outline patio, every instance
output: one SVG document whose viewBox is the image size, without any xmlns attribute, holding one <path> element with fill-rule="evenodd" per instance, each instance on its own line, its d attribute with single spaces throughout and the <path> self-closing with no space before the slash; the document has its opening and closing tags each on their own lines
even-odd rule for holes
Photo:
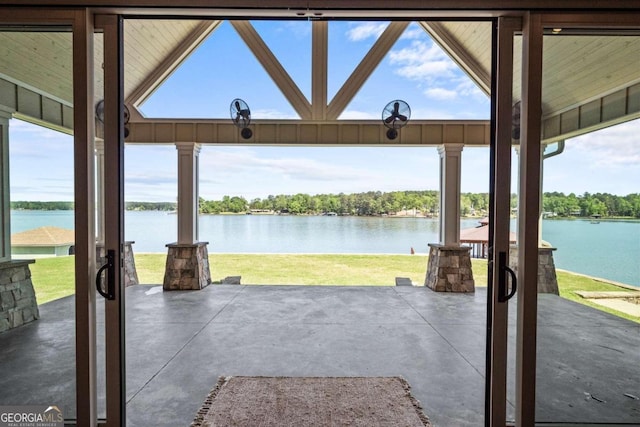
<svg viewBox="0 0 640 427">
<path fill-rule="evenodd" d="M 404 376 L 435 426 L 477 426 L 483 424 L 484 396 L 486 288 L 479 288 L 475 294 L 441 294 L 422 287 L 335 287 L 212 285 L 200 291 L 163 292 L 157 287 L 139 285 L 127 288 L 127 417 L 129 426 L 187 426 L 219 375 L 338 376 Z M 640 419 L 640 401 L 629 396 L 640 396 L 640 325 L 549 295 L 539 296 L 537 421 L 557 422 L 632 423 Z M 73 297 L 69 297 L 41 306 L 41 320 L 0 335 L 0 403 L 5 404 L 59 404 L 67 417 L 75 412 Z M 515 331 L 515 304 L 510 312 L 512 339 Z M 514 378 L 509 382 L 509 394 L 513 396 Z M 509 355 L 512 373 L 515 354 Z M 104 335 L 99 324 L 99 343 Z"/>
</svg>

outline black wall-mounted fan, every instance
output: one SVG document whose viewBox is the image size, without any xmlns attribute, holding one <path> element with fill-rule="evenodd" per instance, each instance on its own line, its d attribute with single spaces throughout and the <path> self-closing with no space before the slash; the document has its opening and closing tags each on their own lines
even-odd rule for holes
<svg viewBox="0 0 640 427">
<path fill-rule="evenodd" d="M 387 134 L 387 138 L 393 140 L 398 136 L 398 130 L 407 124 L 411 115 L 411 110 L 408 104 L 402 100 L 395 100 L 388 103 L 384 108 L 382 112 L 382 119 L 384 126 L 388 128 Z"/>
<path fill-rule="evenodd" d="M 95 113 L 97 119 L 100 123 L 104 124 L 104 100 L 101 100 L 96 104 Z M 129 130 L 127 125 L 130 119 L 130 112 L 127 106 L 124 104 L 123 109 L 124 133 L 125 139 L 129 134 Z"/>
<path fill-rule="evenodd" d="M 248 139 L 252 137 L 252 132 L 249 126 L 251 119 L 251 114 L 250 109 L 247 103 L 243 100 L 239 98 L 235 98 L 231 103 L 230 108 L 230 112 L 231 118 L 233 122 L 237 127 L 241 129 L 241 135 L 244 139 Z"/>
</svg>

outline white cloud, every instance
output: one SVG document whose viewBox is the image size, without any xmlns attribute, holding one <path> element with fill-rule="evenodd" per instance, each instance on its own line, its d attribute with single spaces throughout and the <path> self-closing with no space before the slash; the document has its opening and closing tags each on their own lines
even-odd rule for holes
<svg viewBox="0 0 640 427">
<path fill-rule="evenodd" d="M 425 31 L 415 23 L 412 23 L 403 33 L 400 38 L 403 39 L 416 39 L 423 38 L 425 35 Z"/>
<path fill-rule="evenodd" d="M 361 41 L 372 37 L 376 38 L 380 36 L 389 25 L 386 23 L 368 22 L 364 23 L 357 24 L 349 29 L 346 34 L 350 41 Z"/>
<path fill-rule="evenodd" d="M 371 171 L 321 161 L 309 158 L 299 157 L 267 158 L 260 157 L 251 149 L 243 147 L 231 150 L 221 150 L 213 148 L 207 151 L 207 156 L 201 155 L 201 167 L 214 171 L 238 173 L 243 172 L 254 174 L 269 173 L 285 178 L 294 178 L 298 180 L 325 181 L 359 180 L 369 180 L 375 177 Z"/>
<path fill-rule="evenodd" d="M 273 109 L 251 109 L 251 116 L 252 120 L 255 119 L 285 119 L 283 120 L 292 119 L 299 119 L 299 116 L 293 112 L 289 112 L 287 113 L 279 110 Z"/>
<path fill-rule="evenodd" d="M 465 98 L 474 97 L 482 101 L 489 101 L 489 99 L 473 81 L 464 76 L 464 77 L 449 80 L 449 84 L 454 84 L 453 88 L 448 88 L 433 86 L 427 89 L 423 92 L 427 97 L 439 100 L 453 100 L 461 98 Z M 439 83 L 435 81 L 431 84 L 435 85 Z"/>
<path fill-rule="evenodd" d="M 445 79 L 454 77 L 454 71 L 458 68 L 451 60 L 436 44 L 423 41 L 414 40 L 410 46 L 397 50 L 392 50 L 389 54 L 390 63 L 397 66 L 395 73 L 403 77 L 413 80 L 421 80 L 432 81 L 438 79 Z"/>
<path fill-rule="evenodd" d="M 382 118 L 380 114 L 373 114 L 372 112 L 368 112 L 355 110 L 346 110 L 340 115 L 339 119 L 344 120 L 373 120 Z"/>
<path fill-rule="evenodd" d="M 594 164 L 598 167 L 615 168 L 621 166 L 637 166 L 640 162 L 640 140 L 638 136 L 640 133 L 640 120 L 635 120 L 630 122 L 611 127 L 597 132 L 587 134 L 567 141 L 567 144 L 571 144 L 578 148 L 588 151 L 593 158 Z"/>
<path fill-rule="evenodd" d="M 310 36 L 312 28 L 310 21 L 286 21 L 284 25 L 285 30 L 293 34 L 296 38 L 301 39 L 305 38 Z"/>
<path fill-rule="evenodd" d="M 430 88 L 424 91 L 424 92 L 428 97 L 440 100 L 451 100 L 457 98 L 458 94 L 457 91 L 443 88 L 433 87 L 435 88 Z"/>
</svg>

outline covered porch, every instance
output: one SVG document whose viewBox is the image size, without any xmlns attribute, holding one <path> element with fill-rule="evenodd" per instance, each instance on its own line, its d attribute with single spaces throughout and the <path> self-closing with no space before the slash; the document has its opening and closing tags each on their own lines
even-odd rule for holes
<svg viewBox="0 0 640 427">
<path fill-rule="evenodd" d="M 478 426 L 484 423 L 486 288 L 479 288 L 475 294 L 441 294 L 422 287 L 346 287 L 211 285 L 199 292 L 162 292 L 160 286 L 142 285 L 126 288 L 127 355 L 126 368 L 127 397 L 127 426 L 187 426 L 219 376 L 240 375 L 285 376 L 404 376 L 435 426 Z M 572 302 L 548 293 L 539 295 L 537 390 L 536 422 L 635 423 L 639 417 L 640 401 L 630 397 L 640 395 L 636 379 L 640 373 L 640 332 L 638 324 Z M 34 404 L 52 399 L 51 392 L 55 389 L 57 402 L 63 403 L 66 418 L 75 414 L 74 341 L 73 296 L 42 305 L 40 320 L 0 335 L 0 399 L 7 404 Z M 515 370 L 515 312 L 510 312 L 509 371 Z M 100 413 L 104 416 L 104 348 L 99 346 Z M 514 380 L 509 381 L 509 418 L 513 419 Z M 102 337 L 104 324 L 97 327 Z"/>
</svg>

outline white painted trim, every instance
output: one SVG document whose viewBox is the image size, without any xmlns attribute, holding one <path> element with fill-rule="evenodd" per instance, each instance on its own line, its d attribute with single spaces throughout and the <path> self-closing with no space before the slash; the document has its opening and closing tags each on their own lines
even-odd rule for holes
<svg viewBox="0 0 640 427">
<path fill-rule="evenodd" d="M 438 147 L 438 152 L 440 156 L 440 212 L 439 216 L 440 228 L 440 244 L 447 246 L 460 246 L 460 188 L 463 144 L 450 144 Z"/>
<path fill-rule="evenodd" d="M 195 244 L 198 240 L 198 232 L 197 228 L 198 218 L 198 183 L 199 179 L 198 174 L 199 170 L 198 165 L 201 145 L 193 142 L 176 142 L 177 151 L 178 173 L 178 198 L 177 211 L 178 229 L 177 244 Z"/>
</svg>

